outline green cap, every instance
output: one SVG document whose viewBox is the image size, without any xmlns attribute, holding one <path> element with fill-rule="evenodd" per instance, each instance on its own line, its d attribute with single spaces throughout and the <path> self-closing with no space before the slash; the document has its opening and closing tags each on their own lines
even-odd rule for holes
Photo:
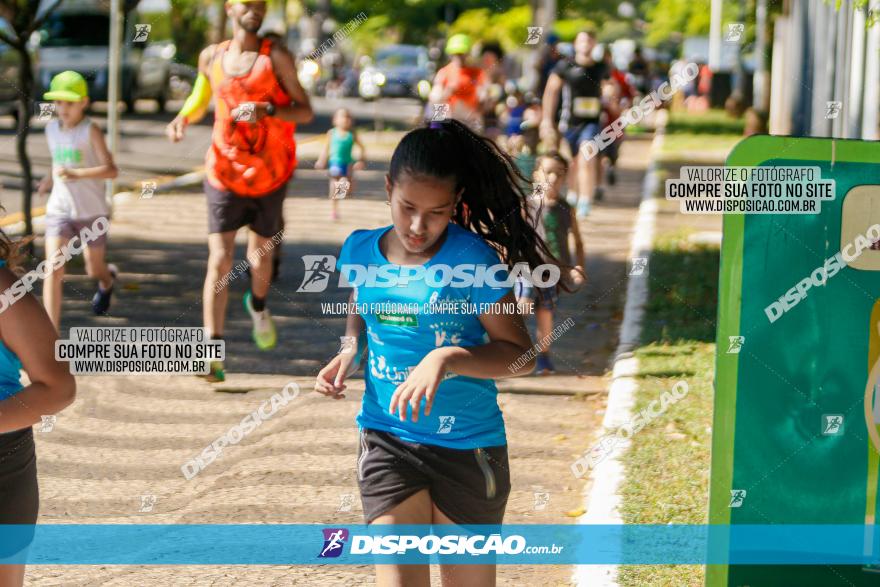
<svg viewBox="0 0 880 587">
<path fill-rule="evenodd" d="M 460 33 L 454 35 L 448 39 L 445 50 L 448 55 L 459 54 L 466 54 L 470 51 L 472 43 L 471 38 L 465 34 Z"/>
<path fill-rule="evenodd" d="M 42 96 L 46 100 L 58 100 L 63 101 L 78 102 L 88 97 L 88 86 L 84 77 L 80 74 L 74 71 L 69 70 L 57 74 L 51 81 L 49 91 Z"/>
</svg>

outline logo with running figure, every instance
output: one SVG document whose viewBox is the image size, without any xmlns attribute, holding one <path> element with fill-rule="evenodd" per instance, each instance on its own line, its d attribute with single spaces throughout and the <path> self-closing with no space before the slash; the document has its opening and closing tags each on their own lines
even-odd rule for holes
<svg viewBox="0 0 880 587">
<path fill-rule="evenodd" d="M 729 336 L 729 347 L 727 351 L 728 354 L 739 354 L 741 350 L 745 340 L 745 336 Z"/>
<path fill-rule="evenodd" d="M 152 198 L 157 188 L 157 182 L 153 181 L 142 181 L 142 186 L 141 199 L 147 199 Z"/>
<path fill-rule="evenodd" d="M 826 101 L 825 118 L 826 120 L 839 118 L 838 117 L 841 111 L 842 105 L 842 101 Z"/>
<path fill-rule="evenodd" d="M 450 117 L 450 107 L 448 103 L 437 103 L 432 105 L 433 111 L 430 120 L 434 122 L 444 121 Z"/>
<path fill-rule="evenodd" d="M 38 105 L 39 109 L 37 113 L 37 117 L 39 121 L 48 121 L 52 119 L 55 114 L 56 110 L 56 106 L 54 102 L 39 102 Z"/>
<path fill-rule="evenodd" d="M 447 434 L 451 432 L 455 421 L 455 416 L 439 416 L 440 423 L 439 427 L 437 431 L 438 434 Z"/>
<path fill-rule="evenodd" d="M 330 275 L 333 273 L 336 262 L 336 257 L 329 255 L 303 255 L 302 257 L 305 269 L 305 275 L 302 283 L 296 291 L 313 293 L 325 291 L 328 284 Z"/>
<path fill-rule="evenodd" d="M 147 41 L 149 34 L 151 30 L 151 24 L 135 24 L 135 33 L 134 38 L 131 40 L 136 43 L 142 43 Z"/>
<path fill-rule="evenodd" d="M 141 513 L 147 513 L 152 512 L 154 507 L 156 503 L 156 499 L 155 495 L 150 494 L 146 494 L 141 496 L 141 505 L 139 511 Z"/>
<path fill-rule="evenodd" d="M 57 420 L 57 415 L 41 415 L 41 425 L 39 431 L 43 433 L 48 433 L 53 431 Z"/>
<path fill-rule="evenodd" d="M 350 535 L 348 529 L 332 528 L 326 528 L 322 530 L 324 537 L 323 547 L 317 558 L 334 558 L 338 557 L 342 554 L 344 545 Z"/>
<path fill-rule="evenodd" d="M 838 436 L 843 434 L 844 430 L 844 416 L 841 414 L 822 414 L 822 435 L 829 436 Z"/>
<path fill-rule="evenodd" d="M 344 199 L 350 191 L 351 183 L 347 178 L 343 177 L 338 179 L 335 185 L 334 189 L 334 193 L 331 199 Z"/>
<path fill-rule="evenodd" d="M 255 112 L 255 103 L 251 102 L 245 102 L 238 105 L 234 119 L 237 122 L 252 122 L 256 119 Z"/>
<path fill-rule="evenodd" d="M 633 257 L 631 260 L 631 266 L 629 274 L 631 276 L 640 276 L 644 274 L 647 269 L 648 261 L 648 257 Z"/>
<path fill-rule="evenodd" d="M 747 490 L 738 489 L 734 489 L 730 491 L 731 497 L 729 507 L 734 508 L 738 508 L 742 506 L 747 494 Z"/>
<path fill-rule="evenodd" d="M 736 43 L 742 40 L 745 28 L 744 23 L 728 23 L 728 30 L 724 41 L 731 43 Z"/>
<path fill-rule="evenodd" d="M 524 44 L 529 45 L 534 45 L 538 44 L 541 39 L 543 35 L 543 27 L 527 27 L 527 37 Z"/>
</svg>

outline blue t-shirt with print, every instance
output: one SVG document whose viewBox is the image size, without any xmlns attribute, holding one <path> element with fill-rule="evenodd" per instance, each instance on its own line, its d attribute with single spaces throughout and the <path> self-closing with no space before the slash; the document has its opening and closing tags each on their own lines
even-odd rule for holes
<svg viewBox="0 0 880 587">
<path fill-rule="evenodd" d="M 443 265 L 460 271 L 462 264 L 473 265 L 470 275 L 481 275 L 478 266 L 489 267 L 502 264 L 498 254 L 478 235 L 451 222 L 440 250 L 424 266 L 426 277 L 406 280 L 403 276 L 414 276 L 415 270 L 390 263 L 380 251 L 380 238 L 394 226 L 355 231 L 345 240 L 336 266 L 355 287 L 359 313 L 365 319 L 367 330 L 368 362 L 365 366 L 366 391 L 357 421 L 360 427 L 388 432 L 405 441 L 462 449 L 505 445 L 506 439 L 503 418 L 497 403 L 497 389 L 493 380 L 453 375 L 442 381 L 437 390 L 430 415 L 424 417 L 424 400 L 420 408 L 418 422 L 413 423 L 410 414 L 405 422 L 389 412 L 390 400 L 396 388 L 430 351 L 441 346 L 479 346 L 490 341 L 476 313 L 461 310 L 498 302 L 511 288 L 498 282 L 508 278 L 507 270 L 495 272 L 493 279 L 459 279 L 450 275 Z M 385 276 L 368 282 L 358 281 L 357 271 L 344 269 L 345 265 L 382 268 Z M 445 303 L 445 308 L 457 307 L 456 311 L 436 312 L 430 311 Z M 386 278 L 392 272 L 395 279 Z"/>
</svg>

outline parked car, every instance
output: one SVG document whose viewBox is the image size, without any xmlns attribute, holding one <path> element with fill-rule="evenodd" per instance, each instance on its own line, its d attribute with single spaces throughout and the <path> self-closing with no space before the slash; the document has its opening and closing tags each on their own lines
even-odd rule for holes
<svg viewBox="0 0 880 587">
<path fill-rule="evenodd" d="M 38 49 L 38 95 L 47 89 L 52 78 L 61 71 L 76 70 L 87 79 L 91 100 L 106 100 L 108 96 L 109 30 L 110 26 L 109 3 L 101 0 L 80 0 L 63 3 L 49 14 L 39 32 Z M 168 80 L 167 74 L 170 60 L 166 58 L 167 48 L 161 47 L 154 50 L 145 50 L 146 43 L 135 42 L 135 26 L 140 20 L 133 9 L 138 0 L 125 0 L 121 58 L 121 98 L 131 112 L 138 98 L 157 99 L 162 105 L 167 98 Z"/>
<path fill-rule="evenodd" d="M 390 45 L 378 51 L 375 58 L 375 63 L 363 68 L 359 80 L 359 94 L 363 99 L 370 100 L 379 97 L 414 97 L 426 101 L 430 90 L 430 81 L 433 77 L 435 66 L 430 60 L 427 47 L 412 45 Z"/>
</svg>

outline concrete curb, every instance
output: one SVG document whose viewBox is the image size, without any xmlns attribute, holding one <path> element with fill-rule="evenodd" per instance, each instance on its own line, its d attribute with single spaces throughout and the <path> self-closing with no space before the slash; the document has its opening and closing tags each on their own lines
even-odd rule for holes
<svg viewBox="0 0 880 587">
<path fill-rule="evenodd" d="M 642 322 L 649 289 L 647 269 L 642 275 L 628 277 L 624 316 L 612 374 L 612 381 L 608 394 L 608 403 L 602 425 L 593 441 L 612 432 L 630 420 L 638 386 L 635 376 L 638 372 L 638 361 L 631 353 L 639 344 Z M 619 491 L 624 479 L 624 466 L 619 457 L 629 448 L 630 440 L 618 438 L 614 451 L 595 466 L 590 475 L 592 486 L 585 498 L 584 508 L 586 513 L 578 518 L 577 524 L 624 524 L 620 512 L 621 500 Z M 651 149 L 651 162 L 646 173 L 643 185 L 642 198 L 634 228 L 629 257 L 649 257 L 652 249 L 658 203 L 653 198 L 657 182 L 657 167 L 654 157 L 662 145 L 664 125 L 659 125 Z M 575 565 L 572 582 L 578 586 L 608 587 L 617 585 L 618 565 Z"/>
</svg>

